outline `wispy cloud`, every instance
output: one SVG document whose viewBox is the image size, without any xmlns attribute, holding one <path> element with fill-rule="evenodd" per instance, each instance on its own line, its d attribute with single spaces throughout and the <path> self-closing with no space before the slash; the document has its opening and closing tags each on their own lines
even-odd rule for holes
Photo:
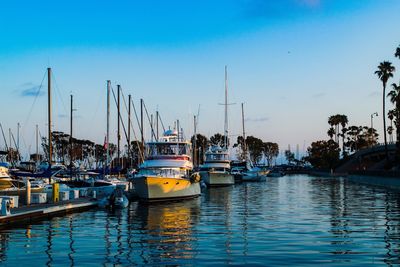
<svg viewBox="0 0 400 267">
<path fill-rule="evenodd" d="M 275 0 L 277 1 L 269 0 L 246 0 L 245 12 L 246 16 L 251 17 L 279 18 L 280 17 L 292 16 L 294 14 L 301 14 L 309 10 L 313 10 L 321 6 L 321 0 Z"/>
<path fill-rule="evenodd" d="M 326 94 L 322 92 L 318 93 L 315 94 L 311 96 L 314 98 L 321 98 L 325 96 L 326 96 Z"/>
<path fill-rule="evenodd" d="M 21 83 L 20 87 L 23 88 L 35 86 L 34 85 L 32 82 L 27 82 L 22 84 Z"/>
<path fill-rule="evenodd" d="M 27 97 L 31 97 L 42 96 L 46 93 L 42 90 L 40 90 L 39 85 L 35 85 L 32 83 L 25 83 L 21 85 L 21 87 L 22 89 L 16 91 L 18 92 L 20 96 Z"/>
<path fill-rule="evenodd" d="M 246 118 L 245 121 L 248 122 L 264 122 L 269 120 L 269 118 L 267 117 L 261 117 L 257 118 Z"/>
<path fill-rule="evenodd" d="M 373 91 L 375 92 L 370 92 L 372 93 L 368 94 L 368 97 L 374 98 L 382 96 L 381 95 L 381 93 L 377 91 Z"/>
</svg>

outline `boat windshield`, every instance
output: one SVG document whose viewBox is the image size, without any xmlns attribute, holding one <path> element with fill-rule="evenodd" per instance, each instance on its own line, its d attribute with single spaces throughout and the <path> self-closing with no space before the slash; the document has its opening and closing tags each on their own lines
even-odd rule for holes
<svg viewBox="0 0 400 267">
<path fill-rule="evenodd" d="M 228 158 L 228 154 L 221 154 L 217 153 L 219 154 L 209 153 L 211 154 L 206 154 L 206 161 L 210 161 L 214 160 L 223 161 L 229 160 Z"/>
<path fill-rule="evenodd" d="M 141 169 L 139 173 L 139 174 L 147 176 L 155 176 L 171 178 L 179 178 L 184 177 L 188 175 L 188 171 L 184 169 L 176 168 L 149 168 L 147 169 Z"/>
<path fill-rule="evenodd" d="M 191 154 L 190 145 L 185 143 L 152 143 L 147 146 L 147 153 L 149 156 L 170 155 L 189 155 Z"/>
<path fill-rule="evenodd" d="M 199 169 L 201 170 L 199 171 L 208 171 L 223 172 L 228 172 L 229 170 L 228 168 L 216 167 L 203 167 Z"/>
</svg>

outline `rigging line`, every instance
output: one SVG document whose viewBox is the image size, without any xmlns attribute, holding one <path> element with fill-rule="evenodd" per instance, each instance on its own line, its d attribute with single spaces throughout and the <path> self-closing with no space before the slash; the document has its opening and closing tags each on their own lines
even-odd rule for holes
<svg viewBox="0 0 400 267">
<path fill-rule="evenodd" d="M 10 132 L 11 134 L 12 139 L 15 147 L 16 149 L 17 154 L 18 152 L 18 158 L 21 162 L 21 157 L 19 149 L 19 147 L 18 147 L 13 134 L 14 133 Z"/>
<path fill-rule="evenodd" d="M 28 146 L 25 140 L 24 135 L 19 136 L 21 137 L 25 150 L 31 151 L 30 150 L 31 145 Z M 34 133 L 33 131 L 33 135 L 34 137 Z M 32 138 L 31 139 L 32 141 Z M 30 155 L 30 152 L 29 153 Z"/>
<path fill-rule="evenodd" d="M 126 112 L 128 112 L 128 107 L 127 109 L 126 101 L 123 91 L 121 90 L 123 101 L 125 108 Z M 130 127 L 132 129 L 134 136 L 136 140 L 134 141 L 138 142 L 137 139 L 136 131 L 135 130 L 133 126 L 133 122 Z M 140 156 L 144 157 L 144 153 L 142 151 L 141 146 L 137 146 L 139 151 Z M 128 144 L 129 148 L 129 151 L 133 151 L 130 148 L 131 144 Z M 131 143 L 133 142 L 130 139 Z M 129 156 L 131 156 L 130 154 Z"/>
<path fill-rule="evenodd" d="M 127 141 L 128 138 L 127 133 L 125 127 L 125 125 L 122 119 L 122 116 L 119 114 L 118 116 L 119 120 L 122 124 L 124 133 Z M 117 100 L 115 96 L 114 90 L 112 88 L 112 92 L 114 100 L 116 105 L 118 105 Z M 119 138 L 118 136 L 117 138 Z"/>
<path fill-rule="evenodd" d="M 156 136 L 154 131 L 153 126 L 151 123 L 151 122 L 147 109 L 146 104 L 143 102 L 146 114 L 147 117 L 150 124 L 150 128 L 151 128 L 152 135 L 154 138 L 155 140 L 156 138 Z"/>
<path fill-rule="evenodd" d="M 66 107 L 66 106 L 62 97 L 61 96 L 61 91 L 59 87 L 53 71 L 51 72 L 52 76 L 52 77 L 54 81 L 56 92 L 57 93 L 59 94 L 56 94 L 58 97 L 63 107 L 64 111 L 67 116 L 68 113 Z"/>
<path fill-rule="evenodd" d="M 137 111 L 135 105 L 133 101 L 133 99 L 131 99 L 131 101 L 133 108 L 136 119 L 140 132 L 142 132 L 142 128 L 140 123 L 139 120 L 137 113 Z"/>
<path fill-rule="evenodd" d="M 47 69 L 44 74 L 40 85 L 36 94 L 33 102 L 30 109 L 27 117 L 24 124 L 22 125 L 27 125 L 28 122 L 32 113 L 32 111 L 39 95 L 45 78 L 46 77 Z M 23 127 L 22 130 L 24 130 Z"/>
<path fill-rule="evenodd" d="M 141 124 L 140 124 L 136 109 L 135 105 L 133 101 L 133 99 L 131 99 L 131 103 L 133 107 L 134 112 L 137 123 L 140 131 L 143 132 L 142 129 Z M 141 146 L 138 146 L 139 150 L 139 152 L 142 158 L 144 158 L 144 151 L 142 151 Z M 135 136 L 137 143 L 138 141 L 138 139 L 136 135 Z M 143 143 L 142 145 L 144 145 Z"/>
<path fill-rule="evenodd" d="M 161 117 L 159 112 L 158 118 L 159 117 L 163 130 L 164 133 L 166 131 Z"/>
<path fill-rule="evenodd" d="M 123 102 L 124 104 L 126 113 L 127 112 L 129 112 L 128 109 L 128 108 L 126 104 L 126 100 L 123 91 L 122 94 Z M 130 129 L 132 129 L 134 136 L 135 139 L 137 140 L 136 132 L 133 126 L 133 122 L 132 124 L 131 122 Z"/>
<path fill-rule="evenodd" d="M 5 135 L 3 129 L 2 125 L 0 122 L 0 127 L 2 134 L 4 142 L 6 147 L 6 151 L 10 150 L 8 148 L 8 147 Z"/>
</svg>

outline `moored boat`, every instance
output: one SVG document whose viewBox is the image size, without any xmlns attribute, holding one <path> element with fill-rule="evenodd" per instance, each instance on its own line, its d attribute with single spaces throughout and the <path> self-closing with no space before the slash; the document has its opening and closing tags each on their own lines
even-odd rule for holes
<svg viewBox="0 0 400 267">
<path fill-rule="evenodd" d="M 230 171 L 230 165 L 229 154 L 227 150 L 218 146 L 211 146 L 205 154 L 205 163 L 201 166 L 200 171 L 201 178 L 207 186 L 226 186 L 234 184 L 234 178 Z"/>
<path fill-rule="evenodd" d="M 258 182 L 265 181 L 267 176 L 270 171 L 268 169 L 256 167 L 254 167 L 242 173 L 244 174 L 242 176 L 242 181 L 251 182 Z"/>
<path fill-rule="evenodd" d="M 26 179 L 32 180 L 35 181 L 35 179 L 30 178 L 32 179 L 26 178 L 24 182 L 24 180 L 17 179 L 13 179 L 10 175 L 8 169 L 5 167 L 0 167 L 0 195 L 21 195 L 21 196 L 26 194 Z M 39 181 L 38 181 L 31 186 L 31 192 L 34 193 L 38 193 L 43 191 L 44 189 L 44 184 L 39 183 Z"/>
<path fill-rule="evenodd" d="M 198 173 L 192 173 L 193 167 L 191 159 L 191 146 L 190 142 L 181 140 L 176 131 L 167 130 L 164 135 L 159 141 L 146 143 L 146 159 L 140 166 L 139 171 L 132 180 L 136 193 L 141 200 L 148 201 L 157 201 L 195 197 L 201 195 L 200 186 L 200 179 Z"/>
<path fill-rule="evenodd" d="M 270 177 L 281 177 L 286 175 L 286 173 L 284 172 L 285 171 L 279 168 L 272 168 L 272 169 L 268 174 L 267 176 Z"/>
</svg>

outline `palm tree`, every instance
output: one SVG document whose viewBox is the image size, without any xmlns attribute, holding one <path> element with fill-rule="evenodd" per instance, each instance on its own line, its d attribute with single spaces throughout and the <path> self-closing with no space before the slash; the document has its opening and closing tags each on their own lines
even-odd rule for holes
<svg viewBox="0 0 400 267">
<path fill-rule="evenodd" d="M 335 142 L 339 142 L 338 138 L 339 134 L 339 126 L 341 118 L 341 115 L 337 114 L 335 115 L 333 115 L 328 118 L 328 123 L 334 130 Z M 329 136 L 329 133 L 328 134 Z"/>
<path fill-rule="evenodd" d="M 327 133 L 331 140 L 332 140 L 334 135 L 335 135 L 335 130 L 332 126 L 327 132 Z"/>
<path fill-rule="evenodd" d="M 400 60 L 400 45 L 396 48 L 395 57 L 398 57 Z"/>
<path fill-rule="evenodd" d="M 388 130 L 390 142 L 393 142 L 393 120 L 395 117 L 395 111 L 396 113 L 395 109 L 391 109 L 393 110 L 389 110 L 387 116 L 388 114 L 388 117 L 390 121 L 390 126 L 389 125 Z M 389 127 L 391 130 L 389 133 Z M 389 96 L 390 92 L 388 95 Z"/>
<path fill-rule="evenodd" d="M 348 119 L 346 115 L 339 115 L 339 122 L 341 126 L 342 145 L 342 148 L 343 156 L 345 156 L 344 146 L 345 134 L 347 130 L 345 128 L 348 123 Z"/>
<path fill-rule="evenodd" d="M 394 114 L 396 130 L 396 162 L 400 162 L 400 84 L 398 85 L 397 86 L 394 82 L 392 85 L 392 89 L 387 95 L 392 103 L 395 104 Z"/>
<path fill-rule="evenodd" d="M 389 135 L 389 142 L 393 142 L 392 137 L 394 129 L 392 125 L 387 127 L 387 131 Z"/>
<path fill-rule="evenodd" d="M 393 72 L 395 71 L 395 67 L 391 65 L 393 64 L 392 63 L 388 61 L 384 61 L 379 64 L 378 69 L 375 73 L 379 78 L 382 82 L 383 88 L 383 113 L 381 114 L 386 114 L 385 109 L 385 99 L 386 95 L 385 93 L 387 82 L 389 78 L 393 77 Z M 389 158 L 388 155 L 387 144 L 386 123 L 386 116 L 382 116 L 383 117 L 384 135 L 385 151 L 386 157 L 387 162 Z"/>
</svg>

